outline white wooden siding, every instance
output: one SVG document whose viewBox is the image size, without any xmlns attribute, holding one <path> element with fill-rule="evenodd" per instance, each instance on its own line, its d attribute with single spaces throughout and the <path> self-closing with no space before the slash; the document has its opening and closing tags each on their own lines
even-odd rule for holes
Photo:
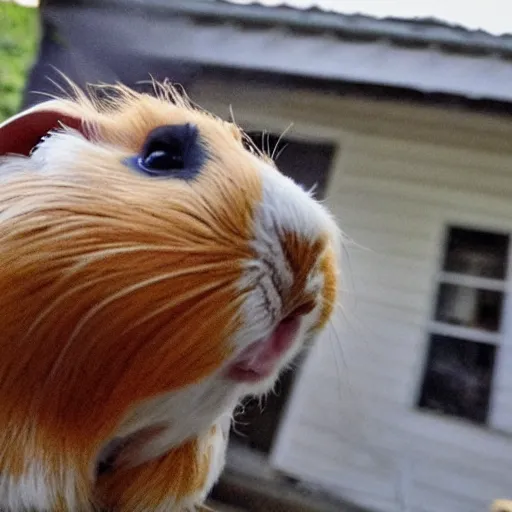
<svg viewBox="0 0 512 512">
<path fill-rule="evenodd" d="M 283 470 L 318 483 L 323 483 L 347 498 L 382 511 L 483 512 L 495 498 L 512 495 L 512 438 L 489 429 L 469 425 L 463 422 L 416 411 L 414 405 L 426 352 L 427 336 L 426 327 L 431 315 L 434 288 L 441 250 L 442 233 L 447 222 L 493 229 L 512 230 L 512 159 L 462 151 L 438 151 L 435 147 L 359 135 L 346 145 L 342 168 L 338 168 L 331 185 L 329 202 L 347 235 L 355 242 L 346 248 L 345 281 L 340 299 L 344 308 L 344 318 L 338 319 L 338 365 L 333 358 L 333 334 L 328 332 L 315 348 L 298 389 L 274 456 L 274 464 Z M 496 427 L 512 431 L 512 352 L 503 346 L 499 354 L 502 359 L 494 391 L 492 418 Z M 342 386 L 351 387 L 351 393 L 339 391 Z"/>
<path fill-rule="evenodd" d="M 279 103 L 279 95 L 259 97 L 256 91 L 232 98 L 234 88 L 223 92 L 235 106 L 238 123 L 248 122 L 270 130 L 294 120 L 302 136 L 321 133 L 339 144 L 342 149 L 333 169 L 328 201 L 344 231 L 354 241 L 345 248 L 341 302 L 344 310 L 335 317 L 334 326 L 319 339 L 303 366 L 272 454 L 272 464 L 284 472 L 321 486 L 379 512 L 485 512 L 494 499 L 512 496 L 512 331 L 501 349 L 491 419 L 502 432 L 415 410 L 415 405 L 428 343 L 427 326 L 431 316 L 445 224 L 457 223 L 478 228 L 512 232 L 512 155 L 488 149 L 493 146 L 492 129 L 495 125 L 497 140 L 506 135 L 512 140 L 512 126 L 507 128 L 502 120 L 454 115 L 451 127 L 444 112 L 427 111 L 423 126 L 421 114 L 410 118 L 411 130 L 418 140 L 404 139 L 404 112 L 393 106 L 374 119 L 368 114 L 360 117 L 342 100 L 310 97 L 291 113 L 300 100 L 291 97 Z M 199 101 L 208 108 L 220 107 L 218 89 L 211 103 L 206 92 Z M 431 143 L 433 139 L 444 142 L 460 137 L 460 148 Z M 464 140 L 464 130 L 473 130 L 473 139 Z M 479 150 L 480 140 L 485 140 L 487 151 Z"/>
</svg>

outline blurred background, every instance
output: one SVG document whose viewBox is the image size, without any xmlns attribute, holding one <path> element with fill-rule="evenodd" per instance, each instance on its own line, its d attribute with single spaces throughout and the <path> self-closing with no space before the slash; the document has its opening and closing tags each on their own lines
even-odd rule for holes
<svg viewBox="0 0 512 512">
<path fill-rule="evenodd" d="M 272 152 L 280 135 L 294 123 L 281 140 L 278 163 L 282 171 L 308 186 L 316 185 L 316 195 L 332 209 L 346 235 L 341 308 L 332 325 L 263 402 L 247 401 L 238 415 L 229 447 L 227 470 L 211 496 L 217 510 L 250 511 L 487 512 L 495 499 L 512 497 L 512 249 L 512 35 L 508 1 L 481 2 L 381 0 L 281 1 L 165 0 L 28 0 L 19 3 L 0 1 L 0 120 L 46 98 L 37 92 L 57 93 L 58 69 L 80 84 L 120 81 L 138 89 L 145 89 L 150 75 L 182 84 L 195 102 L 227 119 L 231 107 L 237 120 L 264 151 Z"/>
</svg>

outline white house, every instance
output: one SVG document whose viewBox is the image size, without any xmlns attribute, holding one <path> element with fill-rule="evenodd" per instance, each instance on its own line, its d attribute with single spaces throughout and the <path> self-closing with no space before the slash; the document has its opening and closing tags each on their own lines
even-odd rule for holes
<svg viewBox="0 0 512 512">
<path fill-rule="evenodd" d="M 221 98 L 230 96 L 237 121 L 279 132 L 293 119 L 293 135 L 307 142 L 333 143 L 337 150 L 330 166 L 326 198 L 351 242 L 346 244 L 341 301 L 342 310 L 336 320 L 336 335 L 331 331 L 321 338 L 300 371 L 269 456 L 269 465 L 296 478 L 324 486 L 345 498 L 378 511 L 480 512 L 488 509 L 493 499 L 512 495 L 512 314 L 509 240 L 512 229 L 512 123 L 506 118 L 430 105 L 405 104 L 401 101 L 329 96 L 319 93 L 258 87 L 238 89 L 222 84 L 198 84 L 199 102 L 222 112 Z"/>
<path fill-rule="evenodd" d="M 388 20 L 254 4 L 242 6 L 216 0 L 150 0 L 156 16 L 138 19 L 140 38 L 115 21 L 115 9 L 101 17 L 113 42 L 143 56 L 192 62 L 203 70 L 188 92 L 201 105 L 227 117 L 231 105 L 237 122 L 256 133 L 266 130 L 276 137 L 294 123 L 285 138 L 289 145 L 282 154 L 283 170 L 310 184 L 317 181 L 319 194 L 330 205 L 347 237 L 339 311 L 333 324 L 294 373 L 285 376 L 281 395 L 269 398 L 264 414 L 246 412 L 254 421 L 231 440 L 230 467 L 270 483 L 283 474 L 377 512 L 484 512 L 497 498 L 512 498 L 512 117 L 512 37 L 497 37 L 429 20 Z"/>
</svg>

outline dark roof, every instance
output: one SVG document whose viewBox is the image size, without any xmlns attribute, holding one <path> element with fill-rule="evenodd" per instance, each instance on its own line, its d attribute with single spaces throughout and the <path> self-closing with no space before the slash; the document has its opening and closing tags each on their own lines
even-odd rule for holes
<svg viewBox="0 0 512 512">
<path fill-rule="evenodd" d="M 251 25 L 280 25 L 309 33 L 314 32 L 332 32 L 355 39 L 374 40 L 388 40 L 394 43 L 408 46 L 435 45 L 451 50 L 472 54 L 493 53 L 512 55 L 512 34 L 495 35 L 483 30 L 473 30 L 458 24 L 453 24 L 431 17 L 426 18 L 420 17 L 407 19 L 392 17 L 375 17 L 363 14 L 350 14 L 314 7 L 302 9 L 285 3 L 270 6 L 255 2 L 248 4 L 236 4 L 227 0 L 216 0 L 205 5 L 199 10 L 192 7 L 191 12 L 202 10 L 203 15 L 208 12 L 218 17 Z"/>
<path fill-rule="evenodd" d="M 470 99 L 512 103 L 512 35 L 497 36 L 480 30 L 472 30 L 433 19 L 414 19 L 376 18 L 359 14 L 346 14 L 324 11 L 317 8 L 301 9 L 283 5 L 269 7 L 259 3 L 237 4 L 225 0 L 74 0 L 70 5 L 84 4 L 80 16 L 88 16 L 87 11 L 95 10 L 102 13 L 92 21 L 102 34 L 103 46 L 123 47 L 141 57 L 172 61 L 190 62 L 201 66 L 277 74 L 296 78 L 407 89 L 425 94 L 446 94 Z M 130 29 L 136 21 L 144 37 L 134 37 Z M 75 16 L 69 16 L 66 21 L 72 33 L 71 26 L 79 23 Z M 59 17 L 65 16 L 66 7 L 61 7 Z"/>
<path fill-rule="evenodd" d="M 407 19 L 392 17 L 375 17 L 363 14 L 347 14 L 317 7 L 301 8 L 284 3 L 270 6 L 256 1 L 248 4 L 235 3 L 227 0 L 71 0 L 70 5 L 84 4 L 103 6 L 113 5 L 138 6 L 147 10 L 161 10 L 178 13 L 207 21 L 233 22 L 251 26 L 281 26 L 307 33 L 336 33 L 343 36 L 367 40 L 387 40 L 408 46 L 427 45 L 437 45 L 466 53 L 487 53 L 512 55 L 512 34 L 495 35 L 483 30 L 473 30 L 466 27 L 430 17 L 426 18 L 420 17 Z M 47 0 L 48 3 L 61 3 L 62 0 Z"/>
</svg>

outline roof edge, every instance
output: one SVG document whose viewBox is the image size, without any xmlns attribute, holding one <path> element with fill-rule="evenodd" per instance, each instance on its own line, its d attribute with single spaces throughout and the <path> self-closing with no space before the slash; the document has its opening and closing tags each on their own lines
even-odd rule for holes
<svg viewBox="0 0 512 512">
<path fill-rule="evenodd" d="M 394 18 L 377 18 L 360 14 L 346 14 L 322 10 L 318 8 L 302 9 L 284 5 L 274 6 L 265 6 L 256 2 L 248 4 L 238 4 L 225 0 L 147 0 L 88 0 L 83 3 L 89 6 L 117 6 L 124 9 L 128 7 L 178 14 L 223 23 L 229 22 L 250 25 L 287 26 L 291 29 L 301 30 L 307 32 L 331 32 L 359 39 L 387 39 L 402 45 L 443 46 L 455 51 L 470 54 L 495 54 L 512 56 L 512 35 L 506 34 L 498 36 L 481 30 L 472 30 L 431 18 L 400 19 Z"/>
</svg>

